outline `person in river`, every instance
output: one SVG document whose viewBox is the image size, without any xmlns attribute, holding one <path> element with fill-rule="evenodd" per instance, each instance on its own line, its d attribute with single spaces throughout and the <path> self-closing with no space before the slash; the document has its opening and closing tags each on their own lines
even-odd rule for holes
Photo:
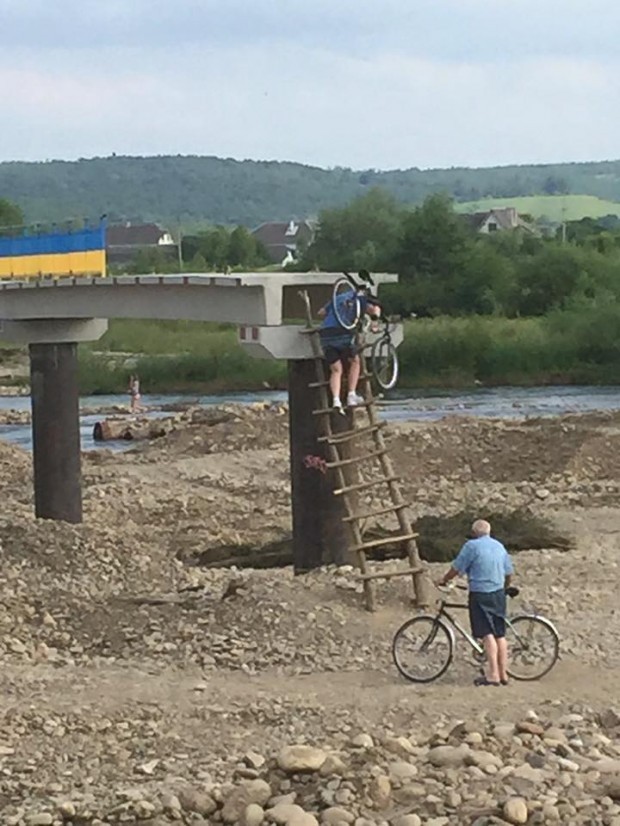
<svg viewBox="0 0 620 826">
<path fill-rule="evenodd" d="M 473 682 L 480 686 L 493 686 L 506 685 L 508 681 L 507 666 L 508 652 L 505 634 L 506 600 L 506 590 L 509 586 L 513 572 L 513 565 L 510 556 L 502 543 L 491 537 L 491 525 L 487 520 L 479 519 L 472 524 L 472 538 L 465 543 L 446 574 L 437 584 L 442 587 L 457 576 L 466 575 L 468 579 L 469 595 L 469 611 L 472 635 L 483 642 L 486 658 L 486 674 Z"/>
<path fill-rule="evenodd" d="M 140 382 L 138 374 L 132 374 L 129 379 L 128 392 L 130 396 L 130 409 L 131 413 L 138 413 L 142 408 L 140 404 L 141 397 L 140 390 Z"/>
<path fill-rule="evenodd" d="M 347 366 L 347 406 L 354 407 L 363 403 L 364 399 L 357 394 L 357 388 L 360 372 L 360 358 L 356 343 L 356 330 L 348 330 L 342 326 L 335 311 L 333 299 L 317 312 L 319 317 L 323 319 L 319 333 L 325 359 L 330 369 L 329 385 L 334 409 L 342 411 L 341 391 L 344 362 Z M 346 318 L 347 310 L 346 305 L 354 299 L 356 294 L 359 301 L 361 313 L 375 318 L 380 316 L 381 310 L 378 301 L 370 292 L 369 284 L 365 283 L 355 291 L 352 286 L 350 291 L 339 295 L 336 299 L 340 316 Z"/>
</svg>

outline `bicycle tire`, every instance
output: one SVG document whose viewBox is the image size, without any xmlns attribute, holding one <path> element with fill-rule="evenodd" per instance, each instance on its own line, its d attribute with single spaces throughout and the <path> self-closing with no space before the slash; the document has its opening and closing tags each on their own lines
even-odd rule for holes
<svg viewBox="0 0 620 826">
<path fill-rule="evenodd" d="M 356 293 L 349 280 L 345 278 L 340 278 L 335 282 L 332 294 L 332 304 L 337 321 L 345 330 L 353 330 L 357 325 L 360 319 L 361 313 L 361 304 L 359 298 Z M 351 294 L 350 301 L 343 301 L 343 298 L 347 293 Z"/>
<path fill-rule="evenodd" d="M 454 641 L 452 633 L 448 626 L 440 619 L 431 615 L 421 615 L 406 621 L 395 633 L 392 643 L 392 655 L 394 663 L 400 674 L 408 680 L 417 683 L 429 683 L 441 677 L 448 669 L 453 659 L 454 651 Z M 425 646 L 428 653 L 431 646 L 435 646 L 433 651 L 439 659 L 439 667 L 432 671 L 430 675 L 421 675 L 413 671 L 412 667 L 405 663 L 403 654 L 407 651 L 411 651 L 412 644 L 405 636 L 411 632 L 422 640 L 419 651 L 413 651 L 413 658 L 418 660 L 418 655 Z"/>
<path fill-rule="evenodd" d="M 381 337 L 373 343 L 371 351 L 371 366 L 373 374 L 378 385 L 384 390 L 391 390 L 396 384 L 398 380 L 399 370 L 399 364 L 396 349 L 391 340 L 385 337 Z"/>
<path fill-rule="evenodd" d="M 506 625 L 506 633 L 508 644 L 509 665 L 507 671 L 508 675 L 517 681 L 537 681 L 550 672 L 559 658 L 560 642 L 559 635 L 551 622 L 543 617 L 526 614 L 522 614 L 509 619 Z M 542 664 L 542 670 L 537 665 L 536 655 L 540 649 L 540 644 L 535 646 L 532 637 L 533 632 L 538 634 L 542 633 L 542 639 L 547 639 L 548 654 L 546 659 Z M 533 672 L 526 674 L 518 669 L 522 658 L 524 667 L 526 663 L 525 656 L 528 652 L 530 661 L 535 660 L 532 662 Z M 529 628 L 520 627 L 514 632 L 514 626 L 525 626 L 526 622 Z M 529 641 L 525 638 L 529 636 Z"/>
</svg>

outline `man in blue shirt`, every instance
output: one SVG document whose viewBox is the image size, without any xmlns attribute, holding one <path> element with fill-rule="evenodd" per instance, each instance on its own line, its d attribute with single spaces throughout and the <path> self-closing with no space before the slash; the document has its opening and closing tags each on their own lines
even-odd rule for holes
<svg viewBox="0 0 620 826">
<path fill-rule="evenodd" d="M 507 685 L 507 645 L 505 637 L 506 593 L 513 571 L 512 561 L 504 545 L 491 536 L 491 525 L 486 520 L 476 520 L 472 526 L 472 538 L 464 544 L 448 572 L 437 584 L 443 586 L 458 575 L 467 575 L 469 590 L 469 610 L 472 634 L 475 638 L 483 640 L 487 661 L 486 675 L 474 681 L 478 685 Z"/>
<path fill-rule="evenodd" d="M 344 361 L 348 362 L 347 387 L 348 385 L 347 404 L 350 408 L 361 404 L 364 400 L 356 393 L 360 370 L 360 357 L 355 343 L 356 329 L 348 330 L 339 323 L 332 301 L 319 310 L 318 315 L 323 319 L 320 330 L 320 337 L 324 355 L 330 369 L 330 390 L 332 394 L 334 409 L 342 411 L 343 406 L 340 396 Z M 356 295 L 360 305 L 360 313 L 376 317 L 380 315 L 380 306 L 374 297 L 368 294 L 368 288 L 365 284 L 355 292 L 352 286 L 350 292 L 340 294 L 337 298 L 339 315 L 346 320 L 348 312 L 355 313 L 353 306 Z M 347 308 L 350 303 L 351 309 Z"/>
</svg>

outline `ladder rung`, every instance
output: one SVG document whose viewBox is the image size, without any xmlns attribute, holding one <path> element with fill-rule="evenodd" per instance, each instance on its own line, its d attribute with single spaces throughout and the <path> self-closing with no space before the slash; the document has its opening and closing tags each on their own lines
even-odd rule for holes
<svg viewBox="0 0 620 826">
<path fill-rule="evenodd" d="M 399 481 L 401 477 L 395 476 L 389 476 L 387 477 L 379 477 L 371 481 L 361 483 L 334 490 L 334 495 L 340 495 L 345 493 L 367 489 L 379 485 Z"/>
<path fill-rule="evenodd" d="M 364 574 L 357 577 L 361 580 L 386 579 L 420 573 L 425 569 L 419 567 L 417 568 L 411 568 L 400 571 L 380 572 L 376 572 L 368 574 Z"/>
<path fill-rule="evenodd" d="M 323 381 L 318 381 L 309 383 L 308 386 L 310 388 L 315 388 L 326 387 L 330 384 L 329 380 L 325 380 Z"/>
<path fill-rule="evenodd" d="M 357 546 L 353 546 L 350 550 L 356 552 L 365 551 L 365 550 L 392 544 L 395 544 L 414 539 L 420 534 L 414 533 L 407 534 L 396 536 L 391 536 L 380 539 L 372 540 Z"/>
<path fill-rule="evenodd" d="M 322 436 L 318 438 L 318 442 L 327 442 L 330 444 L 337 444 L 341 442 L 345 442 L 358 436 L 378 431 L 386 426 L 386 422 L 382 421 L 376 424 L 368 426 L 331 435 Z"/>
<path fill-rule="evenodd" d="M 387 449 L 382 449 L 374 452 L 369 452 L 350 458 L 333 462 L 326 463 L 326 467 L 330 469 L 354 464 L 384 455 L 388 452 Z"/>
<path fill-rule="evenodd" d="M 343 411 L 354 411 L 357 409 L 368 408 L 376 404 L 373 398 L 371 401 L 366 401 L 357 405 L 353 406 L 343 406 Z M 319 415 L 334 412 L 336 409 L 332 407 L 331 408 L 321 409 L 312 411 L 313 415 Z"/>
<path fill-rule="evenodd" d="M 403 503 L 399 505 L 391 505 L 374 511 L 360 512 L 343 518 L 343 522 L 350 522 L 369 518 L 403 510 L 411 506 L 407 503 Z"/>
</svg>

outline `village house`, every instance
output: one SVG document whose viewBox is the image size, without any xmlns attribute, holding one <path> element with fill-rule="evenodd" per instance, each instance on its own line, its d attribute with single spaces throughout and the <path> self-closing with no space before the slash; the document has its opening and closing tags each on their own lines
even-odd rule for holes
<svg viewBox="0 0 620 826">
<path fill-rule="evenodd" d="M 108 226 L 106 234 L 106 251 L 108 264 L 128 264 L 134 259 L 137 253 L 143 250 L 157 249 L 173 257 L 177 255 L 177 245 L 170 232 L 153 223 L 135 223 L 128 222 L 121 224 L 113 224 Z"/>
<path fill-rule="evenodd" d="M 498 231 L 515 230 L 519 229 L 532 234 L 538 234 L 537 228 L 532 224 L 522 218 L 514 207 L 503 207 L 480 212 L 463 214 L 463 216 L 474 230 L 482 234 L 490 234 Z"/>
<path fill-rule="evenodd" d="M 284 266 L 297 260 L 305 248 L 313 241 L 315 229 L 311 222 L 290 220 L 289 222 L 265 222 L 252 231 L 253 236 L 263 244 L 272 262 Z"/>
</svg>

